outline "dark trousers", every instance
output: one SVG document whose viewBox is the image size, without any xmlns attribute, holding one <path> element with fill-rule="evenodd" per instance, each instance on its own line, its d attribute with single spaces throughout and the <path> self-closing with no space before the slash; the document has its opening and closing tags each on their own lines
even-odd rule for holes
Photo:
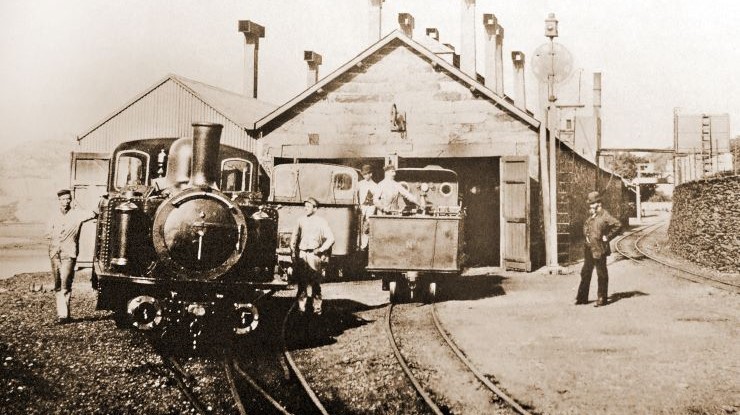
<svg viewBox="0 0 740 415">
<path fill-rule="evenodd" d="M 307 262 L 305 258 L 301 257 L 295 259 L 296 263 L 297 296 L 299 309 L 301 311 L 305 311 L 307 299 L 309 297 L 308 288 L 311 287 L 311 296 L 313 299 L 313 305 L 314 311 L 319 311 L 321 308 L 322 299 L 320 282 L 321 283 L 322 276 L 321 272 L 313 269 Z"/>
<path fill-rule="evenodd" d="M 590 247 L 585 244 L 584 253 L 584 261 L 581 273 L 581 279 L 576 300 L 584 303 L 588 301 L 589 291 L 593 269 L 596 268 L 598 283 L 597 295 L 599 299 L 607 300 L 608 294 L 608 272 L 606 264 L 607 255 L 602 255 L 600 258 L 594 259 Z"/>
</svg>

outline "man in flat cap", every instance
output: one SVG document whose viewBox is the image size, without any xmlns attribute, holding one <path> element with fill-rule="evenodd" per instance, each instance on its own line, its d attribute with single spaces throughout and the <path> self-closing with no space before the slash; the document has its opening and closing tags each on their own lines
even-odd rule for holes
<svg viewBox="0 0 740 415">
<path fill-rule="evenodd" d="M 606 259 L 611 252 L 609 242 L 620 233 L 621 223 L 602 208 L 600 192 L 589 192 L 587 199 L 590 215 L 583 224 L 584 242 L 584 261 L 581 273 L 581 279 L 575 303 L 577 305 L 588 303 L 590 283 L 594 267 L 596 268 L 598 280 L 597 300 L 595 307 L 606 306 L 608 299 L 608 273 L 606 263 Z"/>
<path fill-rule="evenodd" d="M 373 171 L 371 166 L 367 164 L 362 166 L 361 173 L 363 179 L 358 182 L 358 198 L 360 205 L 362 216 L 362 231 L 360 236 L 361 248 L 363 251 L 367 249 L 369 241 L 369 224 L 368 217 L 375 213 L 374 197 L 377 192 L 377 183 L 372 179 L 373 175 Z"/>
<path fill-rule="evenodd" d="M 298 287 L 297 296 L 299 310 L 305 313 L 310 285 L 313 309 L 315 314 L 321 314 L 322 297 L 320 284 L 324 265 L 328 258 L 335 239 L 327 221 L 316 214 L 319 204 L 315 198 L 310 197 L 303 202 L 306 215 L 299 219 L 293 231 L 290 244 Z"/>
<path fill-rule="evenodd" d="M 71 321 L 70 310 L 71 293 L 75 266 L 79 248 L 79 235 L 81 224 L 96 217 L 96 212 L 77 209 L 72 209 L 72 195 L 70 189 L 62 189 L 57 192 L 57 196 L 60 208 L 53 211 L 47 226 L 47 237 L 49 241 L 49 252 L 52 274 L 54 278 L 57 315 L 58 315 L 57 324 L 64 324 Z"/>
<path fill-rule="evenodd" d="M 396 169 L 394 165 L 388 165 L 384 167 L 385 177 L 378 185 L 378 190 L 374 198 L 374 204 L 382 213 L 389 213 L 401 210 L 400 201 L 400 196 L 416 205 L 420 204 L 419 200 L 399 183 L 395 181 Z"/>
</svg>

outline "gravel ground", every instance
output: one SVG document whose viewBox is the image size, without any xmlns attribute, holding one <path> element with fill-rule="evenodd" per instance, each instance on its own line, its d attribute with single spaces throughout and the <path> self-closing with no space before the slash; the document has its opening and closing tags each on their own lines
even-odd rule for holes
<svg viewBox="0 0 740 415">
<path fill-rule="evenodd" d="M 161 361 L 143 336 L 132 336 L 130 332 L 116 329 L 112 320 L 108 320 L 106 314 L 94 311 L 94 296 L 81 280 L 73 287 L 73 316 L 76 320 L 74 324 L 56 325 L 53 291 L 30 292 L 29 287 L 32 282 L 45 282 L 48 288 L 50 282 L 49 273 L 38 274 L 22 274 L 0 282 L 0 303 L 4 304 L 3 313 L 0 317 L 0 356 L 2 360 L 0 396 L 4 413 L 31 414 L 72 413 L 182 413 L 188 411 L 177 391 L 169 387 L 161 367 Z"/>
</svg>

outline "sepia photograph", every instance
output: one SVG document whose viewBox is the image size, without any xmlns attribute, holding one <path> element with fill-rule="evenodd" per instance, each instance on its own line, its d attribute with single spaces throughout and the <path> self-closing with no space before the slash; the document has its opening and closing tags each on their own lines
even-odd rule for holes
<svg viewBox="0 0 740 415">
<path fill-rule="evenodd" d="M 734 0 L 577 1 L 573 0 L 0 0 L 0 124 L 0 414 L 344 414 L 564 414 L 740 415 L 740 171 L 740 3 Z"/>
</svg>

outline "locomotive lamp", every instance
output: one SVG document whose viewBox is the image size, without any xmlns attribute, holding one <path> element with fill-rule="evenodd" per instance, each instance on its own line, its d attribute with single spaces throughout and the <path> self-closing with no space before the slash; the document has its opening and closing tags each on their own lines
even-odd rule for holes
<svg viewBox="0 0 740 415">
<path fill-rule="evenodd" d="M 158 168 L 157 173 L 159 178 L 165 177 L 164 176 L 165 172 L 164 167 L 165 161 L 167 156 L 165 150 L 161 148 L 160 152 L 157 157 Z"/>
</svg>

